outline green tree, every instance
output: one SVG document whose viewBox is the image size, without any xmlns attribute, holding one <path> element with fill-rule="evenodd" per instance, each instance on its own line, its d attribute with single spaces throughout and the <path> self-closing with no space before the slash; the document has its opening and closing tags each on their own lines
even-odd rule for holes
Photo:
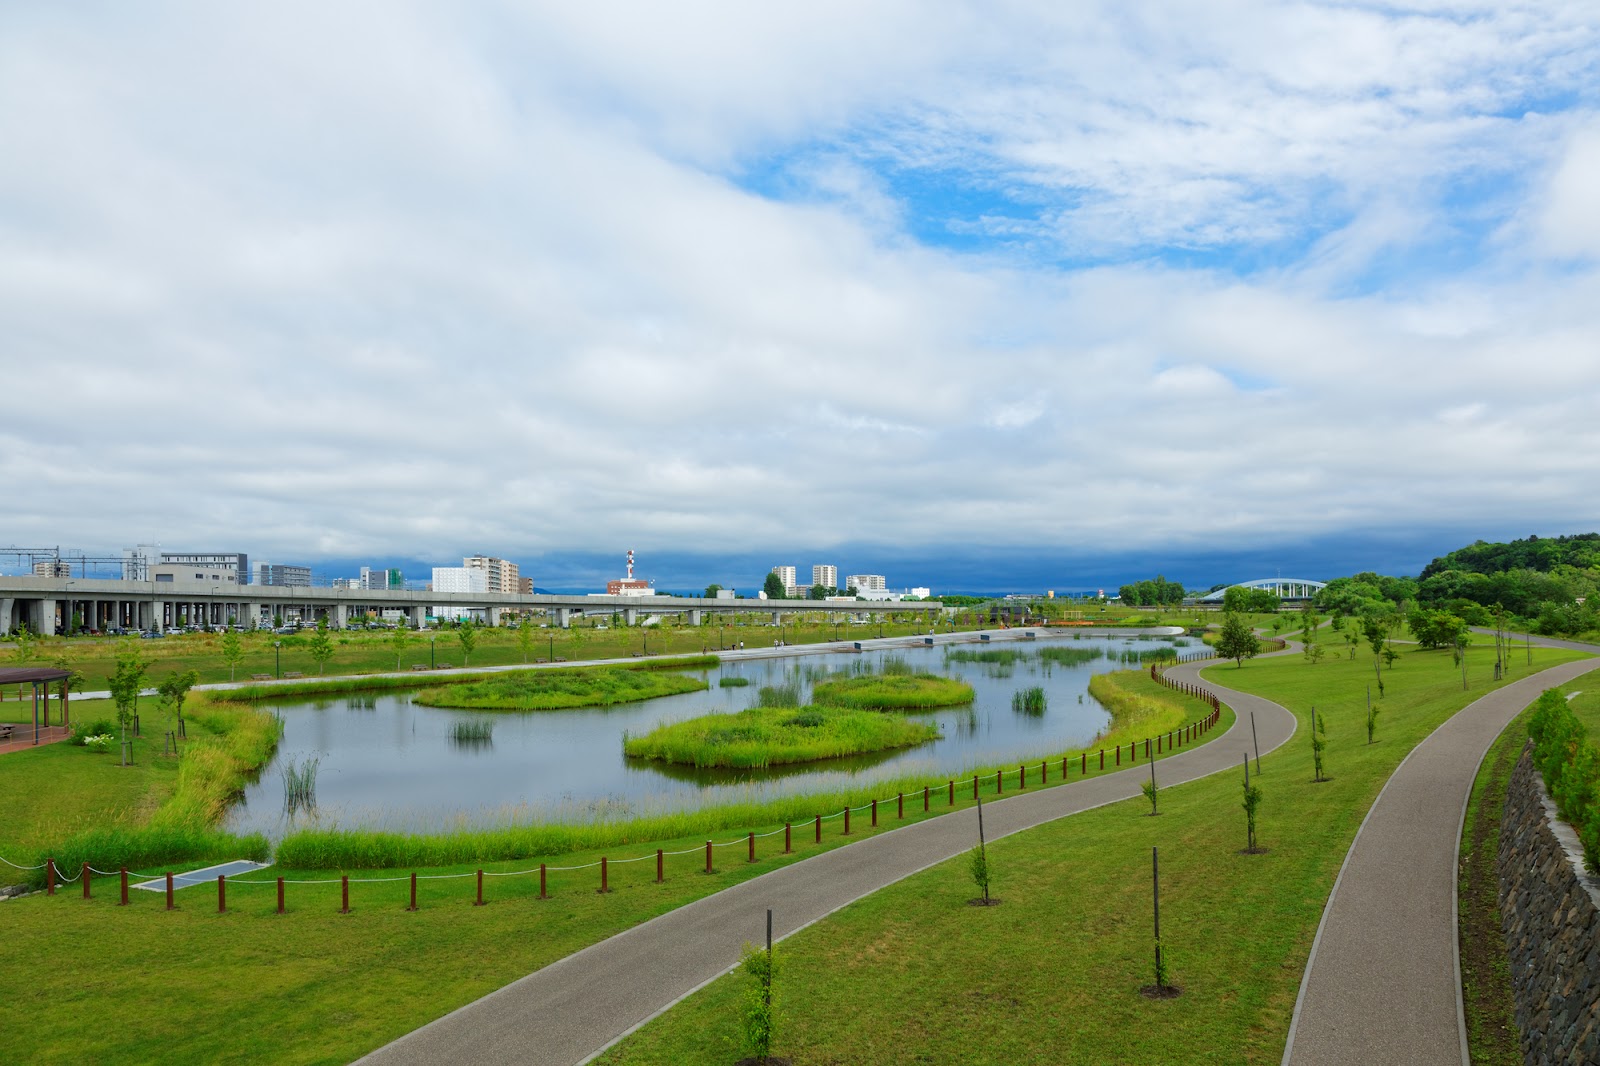
<svg viewBox="0 0 1600 1066">
<path fill-rule="evenodd" d="M 1388 638 L 1388 623 L 1385 617 L 1376 612 L 1368 611 L 1361 616 L 1361 630 L 1371 649 L 1375 659 L 1381 655 Z"/>
<path fill-rule="evenodd" d="M 786 595 L 786 590 L 782 580 L 776 573 L 769 573 L 764 580 L 763 591 L 768 599 L 784 599 Z"/>
<path fill-rule="evenodd" d="M 534 628 L 528 617 L 524 616 L 520 622 L 516 637 L 516 642 L 523 656 L 526 665 L 530 660 L 534 639 Z"/>
<path fill-rule="evenodd" d="M 230 630 L 223 637 L 220 643 L 221 655 L 222 659 L 230 667 L 230 682 L 234 680 L 237 665 L 242 661 L 244 655 L 239 634 Z"/>
<path fill-rule="evenodd" d="M 1222 657 L 1235 659 L 1238 667 L 1242 667 L 1244 659 L 1253 657 L 1259 652 L 1260 646 L 1259 640 L 1241 615 L 1227 611 L 1216 645 L 1218 652 Z"/>
<path fill-rule="evenodd" d="M 706 587 L 703 594 L 703 598 L 708 599 L 712 599 L 716 598 L 716 594 L 724 588 L 720 584 L 712 583 Z"/>
<path fill-rule="evenodd" d="M 332 640 L 328 632 L 326 618 L 320 616 L 317 621 L 316 628 L 307 645 L 308 653 L 317 664 L 319 676 L 323 673 L 325 663 L 332 657 L 334 650 Z"/>
<path fill-rule="evenodd" d="M 1312 736 L 1314 768 L 1314 780 L 1318 782 L 1326 780 L 1324 773 L 1324 754 L 1326 745 L 1325 734 L 1325 716 L 1318 715 L 1313 706 L 1312 710 L 1313 724 L 1311 732 Z"/>
<path fill-rule="evenodd" d="M 13 656 L 18 662 L 26 663 L 32 660 L 36 653 L 36 639 L 31 631 L 24 625 L 19 626 L 13 640 Z"/>
<path fill-rule="evenodd" d="M 414 636 L 406 619 L 403 617 L 397 620 L 397 624 L 390 637 L 390 643 L 396 655 L 396 670 L 400 670 L 404 649 L 413 641 Z"/>
<path fill-rule="evenodd" d="M 194 669 L 170 675 L 158 684 L 158 692 L 164 704 L 172 709 L 178 731 L 182 735 L 186 735 L 184 730 L 183 705 L 189 692 L 199 680 L 199 673 Z"/>
<path fill-rule="evenodd" d="M 745 973 L 755 979 L 746 989 L 743 1007 L 743 1040 L 745 1048 L 756 1063 L 764 1063 L 769 1060 L 779 1021 L 779 1005 L 776 987 L 779 964 L 775 949 L 762 950 L 746 943 L 741 963 Z"/>
<path fill-rule="evenodd" d="M 463 652 L 463 660 L 464 666 L 470 662 L 470 656 L 476 645 L 478 637 L 477 628 L 471 619 L 464 619 L 456 634 Z"/>
<path fill-rule="evenodd" d="M 108 687 L 117 710 L 117 719 L 122 732 L 122 743 L 126 745 L 127 724 L 137 711 L 137 699 L 150 663 L 143 656 L 137 644 L 125 637 L 120 643 L 115 656 L 113 673 L 108 679 Z M 124 760 L 128 750 L 124 746 Z"/>
<path fill-rule="evenodd" d="M 1247 768 L 1245 782 L 1243 788 L 1243 808 L 1247 816 L 1247 851 L 1253 854 L 1258 851 L 1256 836 L 1257 813 L 1262 796 L 1262 790 L 1249 782 Z"/>
</svg>

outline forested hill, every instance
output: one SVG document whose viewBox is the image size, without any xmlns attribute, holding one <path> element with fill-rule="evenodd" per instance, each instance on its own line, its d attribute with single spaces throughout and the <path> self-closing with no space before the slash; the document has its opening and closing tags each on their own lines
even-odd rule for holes
<svg viewBox="0 0 1600 1066">
<path fill-rule="evenodd" d="M 1479 541 L 1435 559 L 1424 568 L 1418 578 L 1423 581 L 1436 574 L 1451 570 L 1490 575 L 1521 569 L 1549 572 L 1563 565 L 1581 569 L 1600 568 L 1600 533 L 1585 533 L 1576 535 L 1547 538 L 1532 536 L 1507 543 L 1492 543 Z"/>
</svg>

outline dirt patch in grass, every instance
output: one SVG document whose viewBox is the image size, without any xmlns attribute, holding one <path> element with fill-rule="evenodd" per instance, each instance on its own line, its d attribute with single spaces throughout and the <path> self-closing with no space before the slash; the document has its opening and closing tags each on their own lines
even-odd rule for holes
<svg viewBox="0 0 1600 1066">
<path fill-rule="evenodd" d="M 1149 999 L 1161 1000 L 1178 998 L 1183 994 L 1181 987 L 1173 985 L 1160 986 L 1154 985 L 1146 985 L 1139 989 L 1141 995 Z"/>
</svg>

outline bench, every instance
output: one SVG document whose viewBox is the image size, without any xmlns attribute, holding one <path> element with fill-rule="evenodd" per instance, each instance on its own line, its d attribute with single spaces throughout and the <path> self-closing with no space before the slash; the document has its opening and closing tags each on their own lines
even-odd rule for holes
<svg viewBox="0 0 1600 1066">
<path fill-rule="evenodd" d="M 289 679 L 296 679 L 303 678 L 303 673 L 298 671 L 286 671 L 283 675 L 284 678 Z"/>
<path fill-rule="evenodd" d="M 446 669 L 452 669 L 452 664 L 448 662 L 441 662 L 437 664 L 436 668 L 441 670 Z"/>
<path fill-rule="evenodd" d="M 413 671 L 426 671 L 430 669 L 427 665 L 418 663 L 420 664 L 414 664 L 410 669 Z"/>
<path fill-rule="evenodd" d="M 257 673 L 251 675 L 251 679 L 255 681 L 264 681 L 272 679 L 272 675 L 267 673 Z"/>
<path fill-rule="evenodd" d="M 555 657 L 554 661 L 558 663 L 566 662 L 567 661 L 566 657 L 562 657 L 558 656 L 559 657 Z"/>
<path fill-rule="evenodd" d="M 0 742 L 7 741 L 11 738 L 14 728 L 12 724 L 0 724 Z"/>
</svg>

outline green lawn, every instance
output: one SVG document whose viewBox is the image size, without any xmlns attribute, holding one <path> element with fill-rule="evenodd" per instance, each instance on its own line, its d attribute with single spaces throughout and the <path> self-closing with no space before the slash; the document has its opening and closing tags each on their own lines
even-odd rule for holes
<svg viewBox="0 0 1600 1066">
<path fill-rule="evenodd" d="M 1356 828 L 1392 770 L 1412 747 L 1453 712 L 1491 687 L 1492 650 L 1478 649 L 1469 658 L 1471 690 L 1464 692 L 1448 653 L 1409 651 L 1384 676 L 1387 691 L 1375 745 L 1366 744 L 1363 707 L 1371 657 L 1309 664 L 1297 657 L 1210 668 L 1210 678 L 1276 699 L 1306 721 L 1313 702 L 1328 724 L 1327 783 L 1313 784 L 1308 730 L 1263 761 L 1260 838 L 1267 855 L 1242 856 L 1244 828 L 1238 775 L 1222 775 L 1162 792 L 1162 817 L 1150 818 L 1142 798 L 1099 809 L 996 842 L 990 850 L 1000 908 L 973 908 L 965 857 L 951 860 L 858 902 L 786 941 L 782 995 L 788 1016 L 775 1050 L 797 1063 L 1279 1062 L 1299 981 L 1322 908 Z M 719 979 L 602 1056 L 605 1063 L 721 1063 L 737 1059 L 739 976 Z M 1163 937 L 1181 999 L 1151 1002 L 1136 990 L 1151 982 L 1150 847 L 1161 848 Z M 1580 655 L 1538 650 L 1535 665 L 1551 665 Z"/>
<path fill-rule="evenodd" d="M 30 862 L 36 850 L 96 825 L 123 819 L 137 825 L 172 794 L 177 780 L 178 759 L 163 756 L 159 730 L 147 729 L 145 738 L 134 740 L 133 766 L 122 767 L 115 743 L 110 753 L 96 753 L 63 741 L 32 750 L 0 756 L 0 829 L 0 855 L 14 862 Z M 109 701 L 84 701 L 72 703 L 72 721 L 85 726 L 97 720 L 115 718 Z M 190 735 L 203 735 L 203 725 L 190 722 Z M 11 710 L 20 705 L 12 703 L 0 705 Z M 0 720 L 17 721 L 10 713 Z M 12 883 L 1 875 L 0 883 Z"/>
</svg>

